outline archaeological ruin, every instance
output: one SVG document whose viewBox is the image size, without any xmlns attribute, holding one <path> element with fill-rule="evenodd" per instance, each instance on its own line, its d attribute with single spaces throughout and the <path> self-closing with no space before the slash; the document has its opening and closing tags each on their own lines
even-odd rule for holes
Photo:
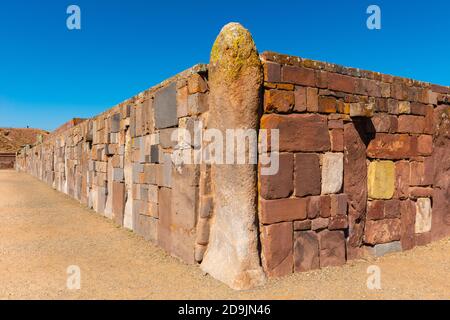
<svg viewBox="0 0 450 320">
<path fill-rule="evenodd" d="M 327 267 L 344 265 L 346 261 L 371 255 L 379 256 L 424 245 L 450 235 L 450 88 L 393 76 L 270 52 L 258 53 L 250 33 L 239 24 L 233 23 L 223 28 L 212 48 L 209 64 L 195 66 L 131 98 L 91 119 L 74 119 L 34 145 L 26 147 L 17 155 L 16 169 L 30 174 L 114 221 L 118 225 L 131 230 L 188 264 L 198 264 L 204 271 L 235 289 L 249 289 L 263 284 L 267 279 Z M 256 133 L 260 145 L 253 163 L 221 163 L 214 160 L 219 151 L 211 152 L 212 132 L 224 134 L 233 129 Z M 279 164 L 275 174 L 262 173 L 273 163 L 264 156 L 274 153 Z M 251 144 L 244 144 L 243 152 L 251 154 Z M 188 154 L 189 160 L 178 161 L 181 154 Z"/>
</svg>

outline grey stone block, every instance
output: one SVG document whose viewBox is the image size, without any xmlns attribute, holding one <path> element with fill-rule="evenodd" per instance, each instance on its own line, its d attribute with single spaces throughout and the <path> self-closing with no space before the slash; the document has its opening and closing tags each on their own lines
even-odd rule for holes
<svg viewBox="0 0 450 320">
<path fill-rule="evenodd" d="M 172 134 L 178 129 L 174 128 L 167 128 L 169 129 L 164 129 L 160 130 L 159 137 L 160 144 L 162 148 L 169 148 L 173 147 L 177 144 L 177 140 L 173 141 L 172 140 Z"/>
<path fill-rule="evenodd" d="M 119 113 L 115 113 L 110 119 L 110 132 L 112 133 L 116 133 L 120 131 L 120 122 L 121 116 Z"/>
<path fill-rule="evenodd" d="M 119 168 L 114 168 L 113 171 L 113 181 L 118 181 L 120 182 L 124 180 L 124 170 Z"/>
<path fill-rule="evenodd" d="M 152 145 L 151 148 L 150 159 L 150 163 L 156 164 L 159 163 L 159 146 L 157 145 Z"/>
<path fill-rule="evenodd" d="M 173 127 L 178 124 L 177 110 L 176 89 L 176 83 L 173 83 L 159 90 L 155 95 L 154 101 L 155 123 L 155 127 L 158 129 Z"/>
<path fill-rule="evenodd" d="M 372 248 L 372 254 L 377 257 L 380 257 L 390 253 L 398 252 L 402 252 L 402 247 L 400 241 L 399 241 L 388 243 L 384 244 L 380 244 L 376 245 Z"/>
</svg>

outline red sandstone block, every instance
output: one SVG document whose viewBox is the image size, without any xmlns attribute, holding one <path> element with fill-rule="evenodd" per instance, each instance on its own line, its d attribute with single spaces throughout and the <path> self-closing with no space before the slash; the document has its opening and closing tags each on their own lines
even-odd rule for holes
<svg viewBox="0 0 450 320">
<path fill-rule="evenodd" d="M 318 89 L 316 88 L 308 88 L 306 89 L 307 97 L 307 110 L 310 112 L 316 112 L 319 110 L 318 93 Z"/>
<path fill-rule="evenodd" d="M 321 191 L 321 179 L 320 160 L 318 154 L 302 154 L 300 153 L 295 155 L 295 195 L 298 197 L 303 197 L 309 195 L 320 195 Z"/>
<path fill-rule="evenodd" d="M 370 220 L 380 220 L 384 218 L 384 210 L 385 202 L 383 201 L 369 201 L 368 204 L 367 219 Z"/>
<path fill-rule="evenodd" d="M 432 157 L 427 157 L 429 158 L 425 158 L 423 162 L 419 161 L 415 161 L 411 162 L 410 169 L 411 169 L 410 174 L 411 179 L 410 186 L 425 186 L 432 185 L 433 183 L 434 165 L 434 161 Z"/>
<path fill-rule="evenodd" d="M 425 246 L 431 243 L 431 232 L 426 232 L 428 233 L 416 234 L 415 235 L 415 245 L 418 246 Z"/>
<path fill-rule="evenodd" d="M 316 82 L 315 70 L 301 67 L 287 66 L 282 66 L 282 82 L 285 82 L 297 85 L 301 85 L 305 86 L 314 87 Z"/>
<path fill-rule="evenodd" d="M 263 226 L 261 231 L 262 255 L 263 266 L 267 274 L 271 277 L 278 277 L 287 275 L 293 272 L 293 228 L 292 223 L 288 222 L 267 226 Z"/>
<path fill-rule="evenodd" d="M 391 86 L 391 97 L 397 100 L 408 100 L 408 94 L 406 86 L 402 83 L 393 83 Z"/>
<path fill-rule="evenodd" d="M 401 115 L 399 118 L 398 128 L 398 132 L 401 133 L 416 133 L 418 134 L 423 133 L 425 126 L 425 118 L 420 116 L 408 115 Z"/>
<path fill-rule="evenodd" d="M 264 109 L 266 113 L 273 112 L 287 113 L 287 112 L 291 111 L 295 103 L 295 99 L 293 91 L 275 90 L 266 90 L 264 94 Z"/>
<path fill-rule="evenodd" d="M 113 215 L 115 223 L 119 225 L 119 226 L 123 226 L 123 221 L 125 205 L 125 184 L 120 182 L 113 182 L 112 194 L 113 204 Z"/>
<path fill-rule="evenodd" d="M 411 141 L 411 137 L 406 134 L 393 134 L 377 133 L 374 139 L 370 141 L 369 145 L 367 148 L 367 155 L 372 158 L 395 160 L 396 159 L 402 159 L 410 157 L 413 153 L 414 149 Z"/>
<path fill-rule="evenodd" d="M 295 102 L 294 111 L 297 112 L 305 112 L 307 109 L 307 99 L 306 88 L 304 87 L 296 87 L 294 94 L 295 96 Z"/>
<path fill-rule="evenodd" d="M 320 196 L 312 196 L 314 197 L 309 197 L 307 200 L 307 217 L 310 219 L 314 219 L 320 216 L 320 207 L 321 203 Z"/>
<path fill-rule="evenodd" d="M 302 231 L 311 230 L 311 226 L 312 226 L 311 220 L 305 220 L 301 221 L 295 221 L 294 224 L 294 230 L 297 231 Z"/>
<path fill-rule="evenodd" d="M 401 244 L 403 250 L 408 250 L 412 249 L 415 245 L 415 229 L 416 209 L 415 204 L 412 200 L 401 201 L 400 209 L 401 213 Z"/>
<path fill-rule="evenodd" d="M 372 245 L 387 243 L 400 240 L 401 228 L 401 224 L 400 219 L 383 219 L 385 220 L 371 221 L 367 221 L 365 228 L 365 243 Z"/>
<path fill-rule="evenodd" d="M 265 62 L 264 65 L 264 80 L 268 82 L 275 83 L 281 82 L 281 65 L 277 63 L 269 62 Z"/>
<path fill-rule="evenodd" d="M 428 156 L 432 154 L 433 150 L 433 139 L 431 135 L 421 135 L 418 137 L 418 141 L 417 150 L 419 155 L 424 156 Z"/>
<path fill-rule="evenodd" d="M 395 173 L 396 177 L 395 186 L 395 192 L 394 197 L 400 199 L 407 199 L 409 194 L 410 176 L 410 165 L 409 161 L 398 161 L 395 165 Z"/>
<path fill-rule="evenodd" d="M 370 96 L 375 97 L 381 97 L 381 86 L 379 82 L 373 80 L 360 78 L 356 80 L 356 90 L 358 94 Z"/>
<path fill-rule="evenodd" d="M 427 105 L 425 109 L 425 122 L 424 129 L 423 133 L 433 135 L 435 130 L 434 115 L 434 107 L 431 105 Z"/>
<path fill-rule="evenodd" d="M 426 105 L 418 102 L 412 102 L 410 108 L 411 106 L 411 114 L 416 115 L 425 116 L 426 114 Z"/>
<path fill-rule="evenodd" d="M 339 230 L 344 230 L 348 228 L 348 218 L 345 216 L 338 216 L 334 217 L 331 217 L 329 221 L 328 228 L 330 231 Z"/>
<path fill-rule="evenodd" d="M 277 174 L 270 176 L 265 175 L 260 177 L 261 189 L 261 196 L 265 199 L 274 199 L 287 198 L 292 194 L 293 190 L 293 177 L 294 159 L 294 155 L 289 153 L 283 153 L 279 155 L 279 170 Z"/>
<path fill-rule="evenodd" d="M 297 220 L 305 220 L 307 217 L 307 213 L 308 199 L 304 198 L 289 198 L 291 199 L 270 200 L 266 200 L 262 199 L 260 202 L 261 206 L 260 215 L 260 220 L 262 224 L 272 224 L 280 222 L 289 222 Z"/>
<path fill-rule="evenodd" d="M 409 190 L 409 195 L 411 199 L 426 198 L 431 198 L 433 197 L 434 189 L 430 187 L 410 187 Z"/>
<path fill-rule="evenodd" d="M 342 129 L 335 129 L 330 131 L 331 146 L 331 150 L 334 152 L 343 152 L 344 148 L 344 130 Z"/>
<path fill-rule="evenodd" d="M 344 232 L 342 231 L 331 231 L 325 230 L 319 233 L 320 260 L 320 268 L 338 266 L 344 265 L 346 260 L 346 252 Z"/>
<path fill-rule="evenodd" d="M 312 270 L 320 268 L 319 255 L 319 242 L 318 237 L 316 232 L 310 231 L 295 232 L 294 237 L 294 272 L 303 272 Z"/>
<path fill-rule="evenodd" d="M 348 76 L 335 73 L 329 73 L 328 76 L 328 88 L 331 90 L 344 92 L 349 93 L 356 93 L 356 78 L 355 78 Z"/>
<path fill-rule="evenodd" d="M 388 99 L 388 112 L 389 114 L 398 115 L 399 113 L 399 102 L 396 100 L 392 99 Z"/>
<path fill-rule="evenodd" d="M 300 114 L 282 115 L 271 114 L 269 115 L 264 115 L 261 120 L 261 125 L 262 129 L 279 129 L 280 139 L 280 151 L 285 152 L 312 152 L 329 151 L 331 146 L 329 135 L 328 133 L 327 118 L 323 116 L 315 114 L 311 114 L 299 115 Z"/>
<path fill-rule="evenodd" d="M 385 200 L 384 211 L 384 217 L 388 219 L 400 218 L 400 200 L 394 199 L 386 201 Z"/>
<path fill-rule="evenodd" d="M 331 197 L 328 195 L 324 196 L 321 196 L 320 201 L 320 217 L 325 218 L 329 218 L 331 215 Z"/>
<path fill-rule="evenodd" d="M 328 122 L 328 128 L 331 129 L 344 129 L 344 124 L 343 120 L 335 120 L 329 119 Z"/>
<path fill-rule="evenodd" d="M 329 218 L 319 218 L 321 217 L 312 220 L 312 224 L 311 228 L 313 231 L 317 231 L 327 229 L 329 222 Z"/>
<path fill-rule="evenodd" d="M 338 195 L 331 195 L 331 215 L 332 217 L 345 216 L 347 215 L 348 203 L 348 198 L 346 194 L 340 194 Z"/>
</svg>

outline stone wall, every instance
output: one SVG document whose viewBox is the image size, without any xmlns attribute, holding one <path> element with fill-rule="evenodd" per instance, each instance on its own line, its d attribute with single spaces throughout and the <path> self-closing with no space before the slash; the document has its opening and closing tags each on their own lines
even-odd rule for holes
<svg viewBox="0 0 450 320">
<path fill-rule="evenodd" d="M 264 283 L 265 276 L 274 277 L 325 267 L 342 265 L 351 259 L 413 248 L 450 235 L 450 88 L 377 73 L 268 52 L 258 55 L 250 33 L 237 23 L 225 26 L 214 44 L 209 65 L 198 65 L 130 99 L 92 119 L 71 123 L 56 131 L 42 143 L 23 149 L 17 159 L 16 169 L 30 173 L 100 213 L 162 247 L 166 251 L 188 263 L 201 263 L 202 269 L 235 289 L 247 289 Z M 176 129 L 186 129 L 192 138 L 203 135 L 205 129 L 259 129 L 279 129 L 279 150 L 270 150 L 279 156 L 279 171 L 274 175 L 258 175 L 263 165 L 260 157 L 259 166 L 178 161 L 177 156 L 184 152 L 212 160 L 211 154 L 203 152 L 208 143 L 201 138 L 194 141 L 177 132 L 175 140 L 171 139 Z"/>
<path fill-rule="evenodd" d="M 263 266 L 269 276 L 278 276 L 325 267 L 342 265 L 348 260 L 371 254 L 379 256 L 392 251 L 407 250 L 450 234 L 449 121 L 450 88 L 411 80 L 289 56 L 266 52 L 261 57 L 264 64 L 264 114 L 261 119 L 261 128 L 280 129 L 280 172 L 274 176 L 260 176 L 260 220 Z"/>
<path fill-rule="evenodd" d="M 17 160 L 17 169 L 28 172 L 105 216 L 114 220 L 118 225 L 132 230 L 147 239 L 153 241 L 170 253 L 188 263 L 201 261 L 208 242 L 208 230 L 200 229 L 209 227 L 203 221 L 209 213 L 205 211 L 200 219 L 198 210 L 205 206 L 201 203 L 208 192 L 201 184 L 207 177 L 207 168 L 192 164 L 179 164 L 175 166 L 172 158 L 176 145 L 171 136 L 177 128 L 184 128 L 193 133 L 195 120 L 201 120 L 207 116 L 208 107 L 207 66 L 198 65 L 130 99 L 92 119 L 73 119 L 53 132 L 43 143 L 23 150 Z M 195 145 L 184 145 L 183 149 L 193 149 Z"/>
</svg>

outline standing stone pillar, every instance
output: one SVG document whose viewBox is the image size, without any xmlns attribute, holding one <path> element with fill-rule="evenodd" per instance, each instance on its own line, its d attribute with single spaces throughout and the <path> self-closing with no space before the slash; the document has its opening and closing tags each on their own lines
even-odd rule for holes
<svg viewBox="0 0 450 320">
<path fill-rule="evenodd" d="M 211 178 L 214 197 L 214 213 L 211 222 L 211 231 L 210 242 L 201 267 L 204 271 L 233 288 L 239 290 L 248 289 L 263 284 L 266 279 L 261 267 L 258 249 L 258 230 L 256 221 L 257 213 L 257 166 L 252 164 L 239 165 L 235 164 L 213 164 L 211 168 Z M 208 124 L 208 128 L 219 129 L 225 138 L 227 129 L 258 129 L 258 112 L 261 102 L 261 96 L 263 81 L 263 74 L 261 62 L 251 35 L 247 30 L 237 23 L 230 23 L 224 27 L 216 40 L 212 49 L 209 68 L 210 108 Z"/>
</svg>

